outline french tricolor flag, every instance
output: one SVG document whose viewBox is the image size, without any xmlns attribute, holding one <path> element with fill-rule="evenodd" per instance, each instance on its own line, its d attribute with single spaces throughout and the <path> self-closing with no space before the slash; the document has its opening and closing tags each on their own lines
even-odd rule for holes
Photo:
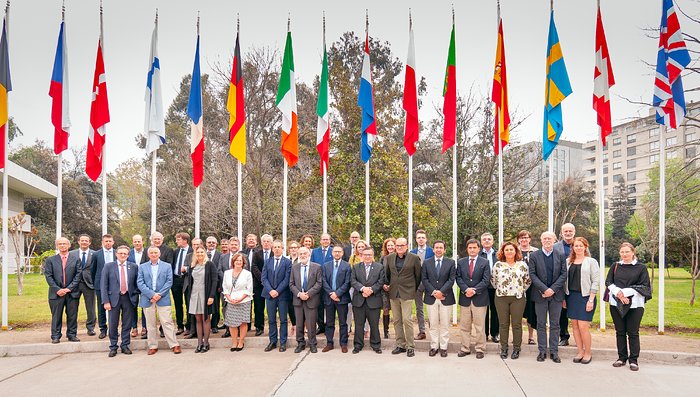
<svg viewBox="0 0 700 397">
<path fill-rule="evenodd" d="M 204 168 L 203 159 L 205 147 L 204 142 L 203 119 L 201 79 L 200 67 L 199 44 L 199 34 L 197 38 L 196 50 L 191 82 L 187 112 L 191 126 L 191 156 L 193 167 L 193 181 L 194 187 L 199 187 L 203 180 Z"/>
<path fill-rule="evenodd" d="M 49 92 L 49 95 L 52 99 L 51 121 L 54 127 L 54 150 L 55 154 L 59 154 L 68 148 L 68 138 L 71 125 L 70 121 L 69 112 L 68 81 L 67 55 L 66 36 L 66 27 L 64 19 L 60 24 L 60 28 Z"/>
<path fill-rule="evenodd" d="M 358 105 L 362 108 L 361 141 L 361 157 L 363 162 L 367 163 L 371 156 L 372 147 L 377 135 L 375 115 L 373 99 L 373 88 L 371 74 L 370 53 L 368 43 L 368 34 L 367 32 L 362 68 L 362 72 L 358 98 Z"/>
</svg>

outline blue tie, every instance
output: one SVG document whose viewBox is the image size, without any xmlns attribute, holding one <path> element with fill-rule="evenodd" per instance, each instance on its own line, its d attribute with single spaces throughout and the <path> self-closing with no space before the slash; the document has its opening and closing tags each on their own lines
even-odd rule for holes
<svg viewBox="0 0 700 397">
<path fill-rule="evenodd" d="M 335 291 L 337 288 L 336 277 L 337 279 L 338 266 L 339 266 L 337 261 L 335 261 L 332 277 L 332 289 Z"/>
<path fill-rule="evenodd" d="M 302 284 L 302 290 L 305 291 L 307 290 L 307 266 L 305 265 L 301 267 L 303 268 Z"/>
<path fill-rule="evenodd" d="M 82 254 L 81 266 L 83 266 L 80 268 L 84 269 L 86 266 L 86 254 L 84 251 Z"/>
</svg>

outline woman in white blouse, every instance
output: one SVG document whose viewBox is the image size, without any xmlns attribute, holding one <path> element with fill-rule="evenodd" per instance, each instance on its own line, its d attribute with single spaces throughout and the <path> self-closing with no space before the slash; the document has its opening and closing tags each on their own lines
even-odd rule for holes
<svg viewBox="0 0 700 397">
<path fill-rule="evenodd" d="M 244 268 L 244 259 L 242 254 L 238 253 L 231 258 L 232 268 L 224 273 L 222 288 L 225 300 L 228 304 L 225 311 L 224 322 L 229 328 L 232 341 L 232 346 L 230 350 L 233 352 L 243 350 L 251 311 L 251 303 L 253 296 L 253 281 L 252 274 Z M 240 336 L 238 331 L 240 326 Z"/>
</svg>

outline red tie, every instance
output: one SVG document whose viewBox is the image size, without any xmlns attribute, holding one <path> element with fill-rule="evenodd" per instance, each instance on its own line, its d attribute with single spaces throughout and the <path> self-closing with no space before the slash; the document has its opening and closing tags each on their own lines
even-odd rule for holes
<svg viewBox="0 0 700 397">
<path fill-rule="evenodd" d="M 67 285 L 66 284 L 66 274 L 67 256 L 61 256 L 62 264 L 62 271 L 63 285 L 64 289 Z"/>
<path fill-rule="evenodd" d="M 474 268 L 474 259 L 472 258 L 470 258 L 470 262 L 469 266 L 470 272 L 469 271 L 470 278 L 472 277 Z"/>
<path fill-rule="evenodd" d="M 125 270 L 125 266 L 124 264 L 120 264 L 120 271 L 121 275 L 120 286 L 120 293 L 123 295 L 127 293 L 126 275 Z"/>
</svg>

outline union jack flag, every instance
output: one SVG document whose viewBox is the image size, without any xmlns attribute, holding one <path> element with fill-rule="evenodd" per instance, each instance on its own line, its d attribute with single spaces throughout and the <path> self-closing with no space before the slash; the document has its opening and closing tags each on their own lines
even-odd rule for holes
<svg viewBox="0 0 700 397">
<path fill-rule="evenodd" d="M 677 15 L 674 7 L 673 0 L 662 0 L 663 5 L 660 29 L 660 36 L 656 72 L 653 105 L 656 109 L 656 122 L 675 129 L 681 124 L 686 113 L 686 109 L 681 75 L 683 71 L 690 62 L 690 56 L 685 44 Z"/>
</svg>

